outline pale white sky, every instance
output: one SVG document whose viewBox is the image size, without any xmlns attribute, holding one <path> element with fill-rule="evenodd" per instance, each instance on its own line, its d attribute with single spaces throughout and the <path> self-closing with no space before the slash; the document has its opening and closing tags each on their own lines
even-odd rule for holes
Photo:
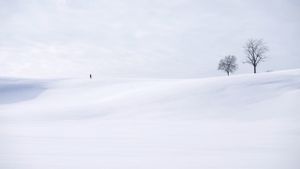
<svg viewBox="0 0 300 169">
<path fill-rule="evenodd" d="M 237 56 L 240 68 L 237 74 L 244 73 L 252 73 L 252 66 L 243 64 L 244 56 L 243 47 L 248 38 L 263 38 L 271 50 L 268 54 L 269 59 L 258 67 L 258 71 L 300 68 L 300 0 L 274 0 L 270 1 L 254 0 L 136 0 L 0 0 L 0 76 L 43 77 L 72 76 L 85 76 L 91 72 L 97 76 L 156 77 L 168 78 L 179 77 L 198 77 L 224 75 L 217 70 L 218 61 L 225 55 L 232 54 Z"/>
</svg>

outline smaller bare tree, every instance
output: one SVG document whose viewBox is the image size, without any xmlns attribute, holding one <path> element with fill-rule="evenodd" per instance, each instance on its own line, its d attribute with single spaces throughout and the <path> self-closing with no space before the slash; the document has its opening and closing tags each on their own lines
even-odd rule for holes
<svg viewBox="0 0 300 169">
<path fill-rule="evenodd" d="M 236 62 L 236 60 L 237 60 L 235 56 L 231 55 L 227 55 L 229 56 L 225 56 L 225 58 L 220 60 L 218 68 L 218 70 L 221 70 L 226 72 L 229 77 L 229 74 L 235 72 L 237 70 L 238 66 Z"/>
<path fill-rule="evenodd" d="M 265 61 L 266 58 L 265 53 L 269 50 L 262 39 L 258 40 L 254 39 L 250 39 L 246 44 L 245 49 L 246 55 L 246 59 L 245 63 L 251 64 L 253 66 L 254 72 L 254 73 L 258 72 L 256 70 L 259 63 Z"/>
</svg>

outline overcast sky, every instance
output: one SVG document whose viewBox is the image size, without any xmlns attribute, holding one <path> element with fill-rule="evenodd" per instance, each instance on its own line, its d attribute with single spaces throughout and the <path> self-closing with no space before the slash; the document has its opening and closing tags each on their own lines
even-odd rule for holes
<svg viewBox="0 0 300 169">
<path fill-rule="evenodd" d="M 68 76 L 85 76 L 91 73 L 100 76 L 147 77 L 177 78 L 182 77 L 198 77 L 224 75 L 217 70 L 218 61 L 226 55 L 231 54 L 237 56 L 240 69 L 237 74 L 253 72 L 251 66 L 242 63 L 245 56 L 243 48 L 248 38 L 264 39 L 270 50 L 267 61 L 258 66 L 258 72 L 285 69 L 300 68 L 300 0 L 274 0 L 270 1 L 252 0 L 117 0 L 0 0 L 0 76 L 45 77 Z"/>
</svg>

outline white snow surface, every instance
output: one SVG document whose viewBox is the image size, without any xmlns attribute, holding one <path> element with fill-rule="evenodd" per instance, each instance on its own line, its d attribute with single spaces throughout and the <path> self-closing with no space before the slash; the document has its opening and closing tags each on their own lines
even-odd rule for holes
<svg viewBox="0 0 300 169">
<path fill-rule="evenodd" d="M 0 169 L 7 169 L 284 169 L 300 169 L 300 69 L 293 70 L 256 74 L 241 75 L 200 79 L 150 79 L 102 78 L 97 76 L 93 79 L 30 79 L 0 78 Z"/>
</svg>

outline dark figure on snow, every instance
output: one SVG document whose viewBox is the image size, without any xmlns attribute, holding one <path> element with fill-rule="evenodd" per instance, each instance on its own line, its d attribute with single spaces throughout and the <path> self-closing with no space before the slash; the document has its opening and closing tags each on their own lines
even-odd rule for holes
<svg viewBox="0 0 300 169">
<path fill-rule="evenodd" d="M 92 74 L 90 74 L 90 79 L 92 79 Z"/>
</svg>

